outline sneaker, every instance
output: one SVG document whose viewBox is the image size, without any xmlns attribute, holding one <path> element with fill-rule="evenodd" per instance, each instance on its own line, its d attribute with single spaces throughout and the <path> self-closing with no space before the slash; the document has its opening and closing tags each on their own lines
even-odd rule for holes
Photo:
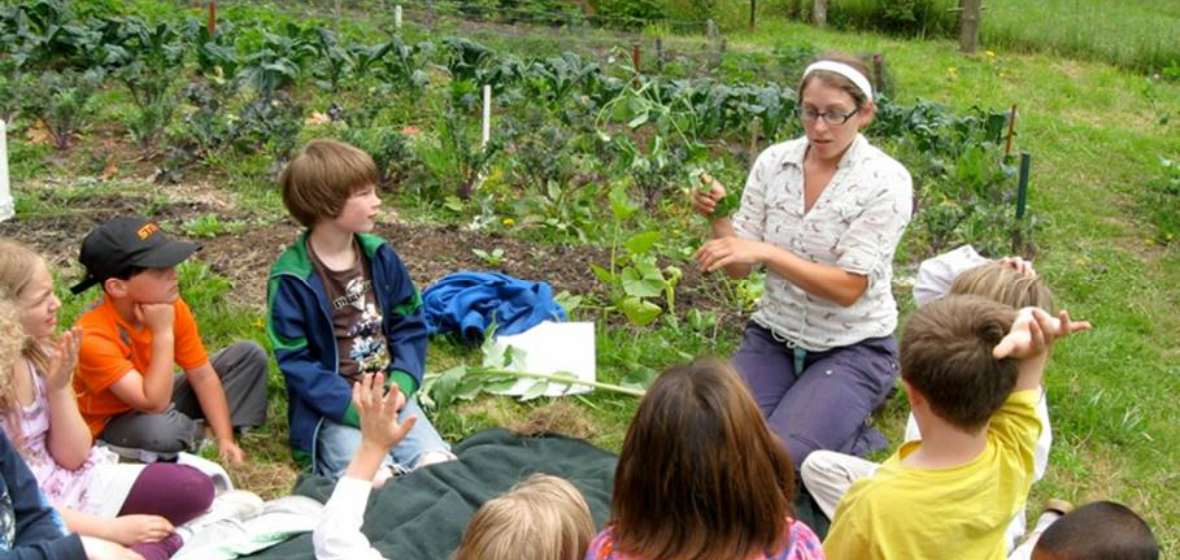
<svg viewBox="0 0 1180 560">
<path fill-rule="evenodd" d="M 1043 506 L 1043 511 L 1059 514 L 1057 515 L 1063 516 L 1071 512 L 1074 508 L 1073 504 L 1067 501 L 1058 499 L 1047 499 Z"/>
</svg>

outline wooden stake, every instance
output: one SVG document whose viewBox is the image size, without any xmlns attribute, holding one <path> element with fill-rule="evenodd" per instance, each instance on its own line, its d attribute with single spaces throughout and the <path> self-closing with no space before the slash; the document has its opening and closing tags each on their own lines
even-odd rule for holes
<svg viewBox="0 0 1180 560">
<path fill-rule="evenodd" d="M 756 26 L 756 0 L 750 0 L 749 25 L 749 30 L 754 30 Z"/>
<path fill-rule="evenodd" d="M 1013 245 L 1012 250 L 1014 254 L 1024 254 L 1024 241 L 1023 236 L 1025 225 L 1025 219 L 1029 186 L 1029 179 L 1031 164 L 1031 155 L 1027 153 L 1022 153 L 1021 158 L 1018 188 L 1016 216 L 1016 223 L 1013 232 Z"/>
<path fill-rule="evenodd" d="M 1017 104 L 1014 103 L 1010 111 L 1008 131 L 1007 133 L 1005 145 L 1005 156 L 1010 155 L 1012 146 L 1012 143 L 1015 131 L 1015 126 L 1017 115 Z"/>
<path fill-rule="evenodd" d="M 208 15 L 207 30 L 209 35 L 211 36 L 215 33 L 216 29 L 216 1 L 211 1 L 208 6 Z"/>
<path fill-rule="evenodd" d="M 641 64 L 641 50 L 640 44 L 636 43 L 633 46 L 632 53 L 633 67 L 636 74 L 640 74 Z"/>
<path fill-rule="evenodd" d="M 878 94 L 883 90 L 884 85 L 883 54 L 877 53 L 872 56 L 874 79 L 875 82 L 874 87 L 874 92 Z"/>
<path fill-rule="evenodd" d="M 664 45 L 661 37 L 656 37 L 655 43 L 658 71 L 662 73 L 665 67 L 665 56 Z"/>
</svg>

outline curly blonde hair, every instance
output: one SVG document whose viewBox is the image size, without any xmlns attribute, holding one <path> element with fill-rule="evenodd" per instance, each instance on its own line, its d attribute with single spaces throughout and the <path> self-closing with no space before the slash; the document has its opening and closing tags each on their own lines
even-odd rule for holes
<svg viewBox="0 0 1180 560">
<path fill-rule="evenodd" d="M 14 366 L 18 360 L 22 359 L 25 336 L 23 327 L 21 323 L 19 306 L 7 296 L 0 295 L 0 414 L 7 415 L 15 409 L 17 401 L 13 376 Z M 20 438 L 10 438 L 15 441 Z"/>
</svg>

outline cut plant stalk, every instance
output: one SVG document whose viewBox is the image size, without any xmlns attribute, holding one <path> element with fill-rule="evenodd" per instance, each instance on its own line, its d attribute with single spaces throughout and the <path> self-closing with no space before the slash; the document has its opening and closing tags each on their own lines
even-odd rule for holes
<svg viewBox="0 0 1180 560">
<path fill-rule="evenodd" d="M 646 395 L 644 390 L 595 381 L 582 380 L 569 375 L 555 374 L 545 374 L 529 372 L 524 372 L 492 368 L 473 367 L 468 370 L 469 374 L 492 376 L 508 376 L 537 379 L 570 385 L 579 385 L 640 397 Z"/>
</svg>

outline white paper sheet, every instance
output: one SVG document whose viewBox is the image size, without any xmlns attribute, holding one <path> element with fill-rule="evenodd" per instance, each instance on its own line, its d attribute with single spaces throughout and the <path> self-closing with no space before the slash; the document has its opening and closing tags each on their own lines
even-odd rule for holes
<svg viewBox="0 0 1180 560">
<path fill-rule="evenodd" d="M 511 346 L 525 353 L 522 359 L 514 360 L 510 370 L 543 374 L 566 374 L 585 381 L 596 381 L 595 343 L 595 331 L 593 322 L 552 322 L 546 321 L 523 333 L 507 336 L 501 336 L 496 339 L 496 346 Z M 543 396 L 550 397 L 592 392 L 592 387 L 550 383 Z M 500 394 L 514 396 L 522 395 L 539 380 L 532 378 L 522 378 L 512 387 Z"/>
</svg>

